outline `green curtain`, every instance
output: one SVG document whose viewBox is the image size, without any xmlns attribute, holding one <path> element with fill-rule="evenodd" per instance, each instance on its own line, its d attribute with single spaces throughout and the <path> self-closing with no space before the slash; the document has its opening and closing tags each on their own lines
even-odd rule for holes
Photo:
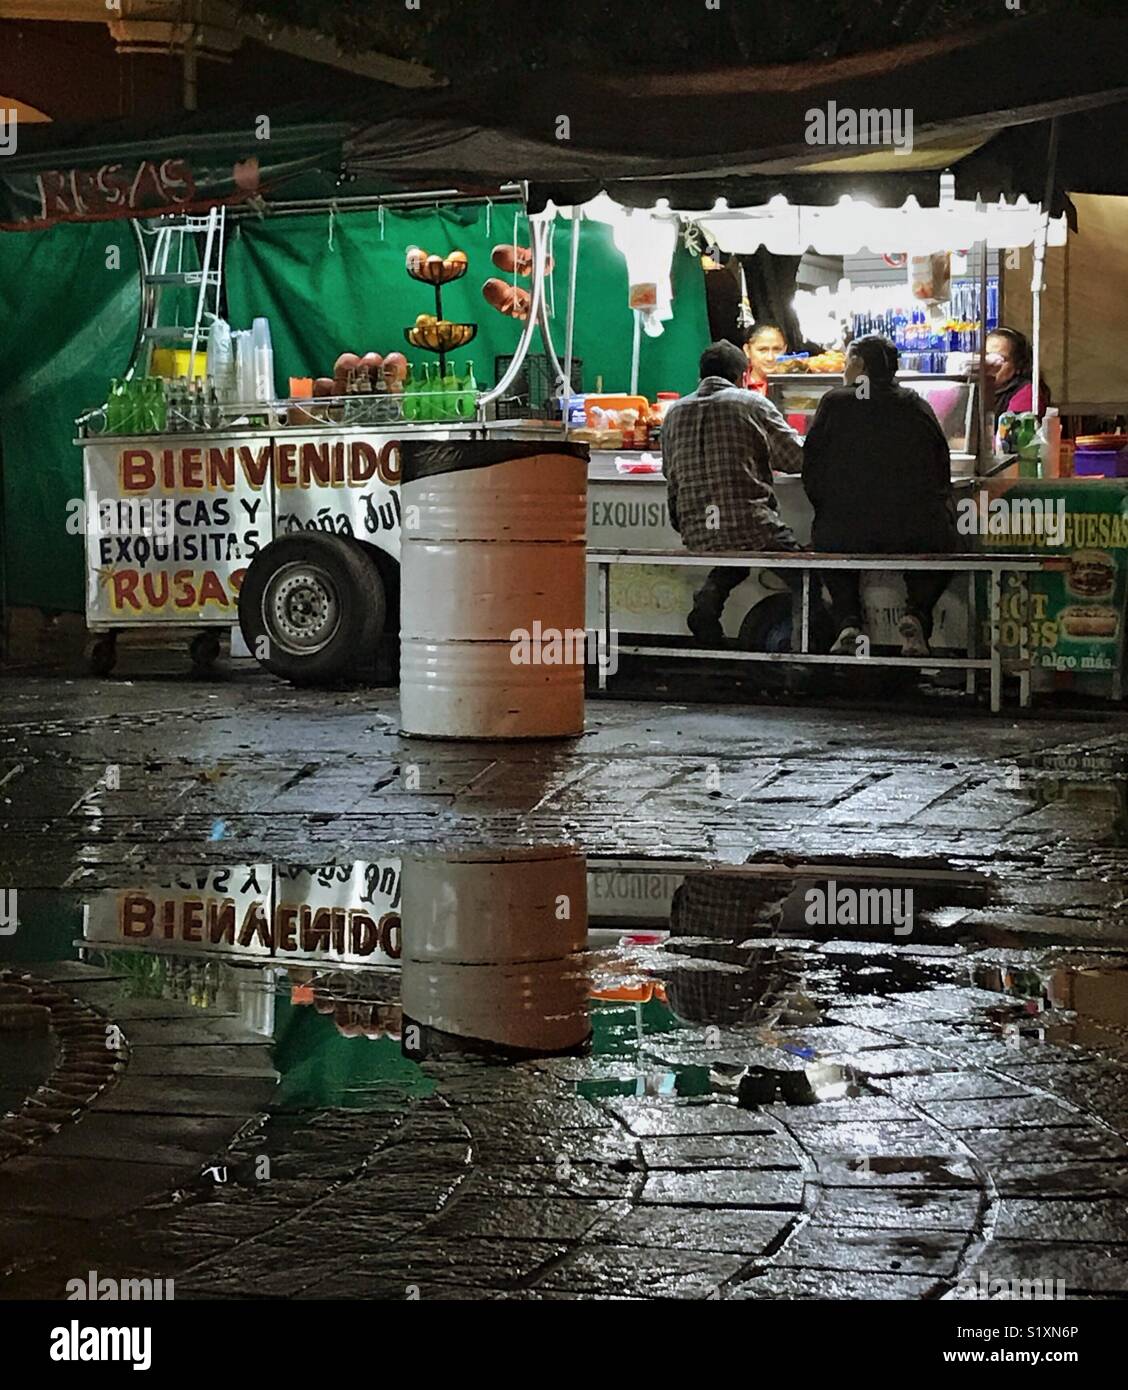
<svg viewBox="0 0 1128 1390">
<path fill-rule="evenodd" d="M 9 606 L 25 605 L 60 611 L 83 611 L 83 535 L 67 533 L 68 503 L 82 496 L 81 451 L 73 445 L 75 417 L 105 400 L 108 380 L 126 370 L 137 327 L 139 288 L 133 233 L 124 222 L 59 226 L 44 231 L 0 233 L 0 466 L 3 484 L 0 535 L 0 577 Z"/>
<path fill-rule="evenodd" d="M 402 332 L 421 314 L 435 311 L 431 287 L 409 278 L 404 268 L 405 251 L 411 243 L 441 255 L 460 248 L 469 257 L 469 274 L 443 289 L 444 316 L 479 325 L 476 340 L 456 354 L 458 372 L 472 359 L 479 384 L 496 381 L 495 357 L 514 352 L 521 325 L 490 308 L 481 297 L 481 285 L 496 272 L 489 259 L 493 245 L 514 239 L 514 209 L 481 207 L 414 211 L 299 215 L 241 222 L 231 238 L 227 262 L 228 303 L 234 328 L 248 328 L 256 314 L 270 318 L 278 390 L 285 392 L 289 376 L 330 376 L 339 353 L 402 350 L 412 362 L 432 357 L 407 346 Z M 583 361 L 584 386 L 591 391 L 600 375 L 606 391 L 628 389 L 633 329 L 625 261 L 613 245 L 610 227 L 586 222 L 581 229 L 574 355 Z M 679 247 L 674 266 L 674 315 L 659 338 L 642 338 L 639 386 L 652 399 L 658 390 L 690 391 L 697 384 L 696 362 L 708 334 L 704 279 L 698 260 Z M 555 306 L 553 338 L 563 358 L 571 223 L 557 222 L 550 304 Z M 519 216 L 515 232 L 519 243 L 528 245 L 527 220 Z"/>
</svg>

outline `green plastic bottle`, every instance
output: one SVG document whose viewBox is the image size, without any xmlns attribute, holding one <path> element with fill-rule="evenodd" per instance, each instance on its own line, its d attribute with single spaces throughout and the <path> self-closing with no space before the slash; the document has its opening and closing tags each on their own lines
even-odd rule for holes
<svg viewBox="0 0 1128 1390">
<path fill-rule="evenodd" d="M 473 361 L 467 361 L 466 375 L 462 378 L 457 398 L 458 406 L 457 413 L 460 419 L 472 419 L 476 416 L 478 388 L 474 374 Z"/>
<path fill-rule="evenodd" d="M 448 420 L 457 418 L 461 415 L 460 406 L 461 384 L 456 374 L 452 358 L 447 361 L 446 372 L 442 379 L 442 414 L 440 418 Z"/>
<path fill-rule="evenodd" d="M 415 379 L 413 364 L 408 363 L 407 373 L 403 383 L 403 393 L 402 408 L 404 419 L 408 421 L 415 421 L 419 419 L 419 382 Z"/>
<path fill-rule="evenodd" d="M 420 418 L 425 421 L 433 421 L 441 418 L 441 384 L 438 378 L 436 365 L 429 362 L 425 364 L 425 379 L 422 391 L 422 406 L 420 414 Z"/>
<path fill-rule="evenodd" d="M 122 381 L 116 378 L 111 380 L 106 407 L 106 432 L 111 433 L 121 433 L 122 405 Z"/>
</svg>

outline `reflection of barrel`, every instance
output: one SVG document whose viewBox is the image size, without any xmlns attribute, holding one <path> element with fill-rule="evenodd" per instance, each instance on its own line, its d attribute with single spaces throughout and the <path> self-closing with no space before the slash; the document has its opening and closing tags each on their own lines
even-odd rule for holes
<svg viewBox="0 0 1128 1390">
<path fill-rule="evenodd" d="M 466 853 L 444 858 L 405 858 L 402 873 L 403 949 L 402 956 L 402 993 L 406 1040 L 408 1021 L 449 1036 L 534 1053 L 567 1051 L 583 1043 L 590 1033 L 588 1005 L 589 980 L 582 955 L 587 939 L 586 869 L 583 857 L 571 850 L 551 848 Z"/>
<path fill-rule="evenodd" d="M 583 730 L 587 447 L 496 441 L 406 441 L 403 446 L 401 578 L 401 719 L 404 732 L 433 737 L 504 738 L 574 735 Z"/>
</svg>

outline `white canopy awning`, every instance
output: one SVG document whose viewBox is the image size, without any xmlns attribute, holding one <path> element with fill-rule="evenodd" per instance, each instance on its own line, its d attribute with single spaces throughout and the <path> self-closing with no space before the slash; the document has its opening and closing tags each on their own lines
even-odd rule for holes
<svg viewBox="0 0 1128 1390">
<path fill-rule="evenodd" d="M 951 176 L 941 176 L 939 206 L 922 207 L 913 195 L 897 208 L 882 208 L 845 194 L 835 206 L 796 205 L 779 195 L 763 205 L 731 208 L 722 198 L 710 209 L 676 209 L 661 201 L 647 212 L 660 223 L 675 218 L 698 224 L 709 241 L 726 253 L 750 254 L 762 246 L 773 254 L 800 255 L 808 251 L 823 255 L 850 255 L 862 252 L 923 254 L 946 250 L 965 250 L 985 241 L 989 249 L 1003 250 L 1034 245 L 1045 228 L 1048 246 L 1063 246 L 1067 238 L 1066 217 L 1046 219 L 1040 206 L 1021 196 L 1013 203 L 958 200 L 951 194 Z M 584 216 L 615 224 L 625 221 L 629 214 L 604 193 L 581 207 Z M 647 215 L 641 210 L 634 210 L 635 221 Z"/>
</svg>

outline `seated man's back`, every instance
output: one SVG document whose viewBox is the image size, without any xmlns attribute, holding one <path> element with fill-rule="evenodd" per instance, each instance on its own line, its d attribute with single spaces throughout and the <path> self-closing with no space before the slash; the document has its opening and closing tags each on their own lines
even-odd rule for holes
<svg viewBox="0 0 1128 1390">
<path fill-rule="evenodd" d="M 894 383 L 874 387 L 867 398 L 848 385 L 825 394 L 808 434 L 804 452 L 803 482 L 816 514 L 816 547 L 819 532 L 853 536 L 859 543 L 898 542 L 905 551 L 920 548 L 927 538 L 950 527 L 954 519 L 951 489 L 949 447 L 930 405 L 909 388 Z"/>
</svg>

